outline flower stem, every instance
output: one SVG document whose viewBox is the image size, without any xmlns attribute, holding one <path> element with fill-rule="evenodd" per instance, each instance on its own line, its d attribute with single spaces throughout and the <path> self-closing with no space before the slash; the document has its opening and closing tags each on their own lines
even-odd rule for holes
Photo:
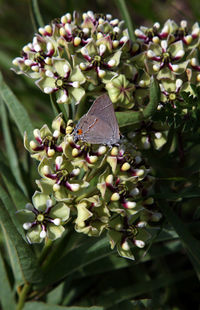
<svg viewBox="0 0 200 310">
<path fill-rule="evenodd" d="M 40 265 L 41 264 L 42 264 L 46 257 L 53 244 L 53 242 L 49 239 L 47 239 L 47 240 L 44 247 L 43 248 L 43 249 L 38 261 Z"/>
<path fill-rule="evenodd" d="M 31 288 L 31 284 L 29 283 L 25 283 L 25 284 L 19 295 L 19 300 L 17 305 L 16 310 L 21 310 L 23 308 L 27 295 Z"/>
</svg>

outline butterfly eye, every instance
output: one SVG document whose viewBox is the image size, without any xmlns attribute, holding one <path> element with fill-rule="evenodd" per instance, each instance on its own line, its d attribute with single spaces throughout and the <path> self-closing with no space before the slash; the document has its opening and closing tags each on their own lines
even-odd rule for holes
<svg viewBox="0 0 200 310">
<path fill-rule="evenodd" d="M 78 129 L 77 133 L 79 134 L 77 135 L 81 135 L 83 133 L 82 129 Z"/>
</svg>

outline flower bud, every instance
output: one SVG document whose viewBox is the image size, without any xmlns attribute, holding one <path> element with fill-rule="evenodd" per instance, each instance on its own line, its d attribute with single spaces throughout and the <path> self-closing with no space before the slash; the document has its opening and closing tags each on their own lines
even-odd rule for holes
<svg viewBox="0 0 200 310">
<path fill-rule="evenodd" d="M 72 156 L 75 157 L 79 155 L 79 153 L 78 149 L 74 148 L 72 151 Z"/>
<path fill-rule="evenodd" d="M 29 59 L 26 59 L 24 62 L 25 65 L 27 66 L 31 66 L 33 63 L 33 61 Z"/>
<path fill-rule="evenodd" d="M 61 220 L 58 218 L 55 219 L 51 221 L 57 226 L 59 226 L 61 224 Z"/>
<path fill-rule="evenodd" d="M 52 59 L 50 57 L 46 57 L 45 60 L 44 60 L 47 65 L 51 65 L 52 63 Z"/>
<path fill-rule="evenodd" d="M 153 197 L 151 197 L 147 199 L 144 201 L 145 206 L 146 205 L 150 205 L 154 203 L 154 201 Z"/>
<path fill-rule="evenodd" d="M 106 183 L 109 184 L 113 184 L 113 175 L 111 174 L 107 176 L 106 179 Z"/>
<path fill-rule="evenodd" d="M 102 155 L 106 153 L 107 149 L 105 146 L 101 146 L 99 147 L 97 153 L 98 151 L 98 155 Z"/>
<path fill-rule="evenodd" d="M 106 50 L 106 45 L 104 44 L 100 44 L 99 49 L 99 53 L 101 57 L 105 52 Z"/>
<path fill-rule="evenodd" d="M 53 88 L 51 87 L 45 87 L 44 89 L 44 93 L 49 94 L 53 92 Z"/>
<path fill-rule="evenodd" d="M 119 193 L 115 192 L 116 193 L 113 193 L 110 199 L 112 201 L 117 201 L 121 198 L 120 197 Z"/>
<path fill-rule="evenodd" d="M 80 168 L 77 168 L 73 169 L 71 173 L 73 174 L 71 175 L 78 176 L 80 173 Z"/>
<path fill-rule="evenodd" d="M 119 21 L 119 19 L 113 19 L 115 20 L 111 20 L 110 23 L 113 27 L 114 26 L 118 25 Z"/>
<path fill-rule="evenodd" d="M 54 73 L 52 71 L 48 70 L 46 70 L 45 74 L 47 77 L 54 78 Z"/>
<path fill-rule="evenodd" d="M 42 230 L 40 233 L 40 238 L 44 239 L 45 238 L 47 234 L 45 230 Z"/>
<path fill-rule="evenodd" d="M 130 194 L 133 196 L 137 196 L 140 192 L 138 188 L 136 186 L 135 188 L 131 190 Z"/>
<path fill-rule="evenodd" d="M 113 48 L 117 48 L 119 45 L 119 41 L 117 40 L 113 40 L 112 43 Z"/>
<path fill-rule="evenodd" d="M 135 240 L 134 242 L 137 247 L 142 248 L 145 246 L 145 242 L 141 240 Z"/>
<path fill-rule="evenodd" d="M 189 45 L 192 41 L 192 36 L 190 35 L 188 35 L 184 37 L 184 40 L 187 45 Z"/>
<path fill-rule="evenodd" d="M 124 251 L 126 251 L 130 250 L 130 247 L 127 241 L 124 241 L 121 246 Z"/>
<path fill-rule="evenodd" d="M 84 29 L 82 30 L 85 35 L 88 35 L 89 33 L 89 28 L 85 27 L 86 28 L 82 28 Z"/>
<path fill-rule="evenodd" d="M 156 72 L 158 72 L 160 70 L 160 66 L 158 64 L 154 64 L 153 66 L 153 70 Z"/>
<path fill-rule="evenodd" d="M 39 72 L 39 66 L 37 65 L 35 65 L 31 67 L 32 71 L 37 72 Z"/>
<path fill-rule="evenodd" d="M 81 62 L 79 66 L 82 71 L 83 69 L 83 71 L 87 69 L 87 65 L 85 63 Z"/>
<path fill-rule="evenodd" d="M 131 165 L 127 162 L 123 164 L 121 168 L 121 171 L 128 171 L 130 169 Z"/>
<path fill-rule="evenodd" d="M 104 78 L 106 74 L 106 71 L 104 70 L 99 69 L 98 72 L 99 79 L 100 78 Z"/>
<path fill-rule="evenodd" d="M 185 52 L 184 50 L 180 50 L 176 53 L 175 58 L 180 58 L 184 56 Z"/>
<path fill-rule="evenodd" d="M 71 134 L 73 130 L 73 127 L 69 126 L 67 126 L 66 129 L 66 134 Z"/>
<path fill-rule="evenodd" d="M 59 31 L 61 36 L 65 36 L 66 35 L 66 31 L 64 27 L 61 27 Z"/>
<path fill-rule="evenodd" d="M 138 222 L 136 226 L 139 228 L 143 228 L 147 226 L 147 222 L 143 221 L 139 221 L 141 222 Z"/>
<path fill-rule="evenodd" d="M 98 32 L 97 35 L 97 40 L 101 39 L 103 36 L 104 35 L 100 32 Z"/>
<path fill-rule="evenodd" d="M 109 67 L 113 67 L 117 64 L 116 63 L 115 59 L 112 59 L 108 61 L 108 65 Z"/>
<path fill-rule="evenodd" d="M 32 227 L 32 223 L 28 222 L 27 222 L 23 224 L 23 228 L 26 230 L 28 230 Z"/>
<path fill-rule="evenodd" d="M 98 157 L 94 155 L 90 156 L 88 156 L 89 163 L 93 164 L 94 163 L 98 160 Z"/>
<path fill-rule="evenodd" d="M 48 149 L 47 153 L 48 157 L 53 157 L 55 153 L 55 150 L 53 149 Z"/>
<path fill-rule="evenodd" d="M 81 87 L 80 86 L 80 83 L 78 81 L 74 81 L 72 84 L 72 87 L 77 88 Z"/>
<path fill-rule="evenodd" d="M 30 149 L 31 148 L 33 150 L 37 148 L 38 146 L 36 142 L 32 140 L 29 142 Z"/>
<path fill-rule="evenodd" d="M 60 185 L 56 183 L 56 184 L 53 185 L 53 191 L 55 191 L 55 192 L 60 190 Z"/>
<path fill-rule="evenodd" d="M 42 169 L 42 171 L 44 175 L 48 175 L 51 174 L 50 167 L 47 165 L 45 165 Z"/>
<path fill-rule="evenodd" d="M 160 40 L 158 36 L 154 36 L 152 39 L 153 43 L 158 44 L 159 44 Z"/>
<path fill-rule="evenodd" d="M 171 65 L 173 71 L 176 72 L 178 71 L 179 67 L 177 64 L 173 64 L 175 65 Z"/>
<path fill-rule="evenodd" d="M 74 40 L 74 46 L 79 46 L 81 42 L 81 38 L 79 37 L 75 37 Z"/>
<path fill-rule="evenodd" d="M 118 148 L 117 147 L 113 147 L 111 150 L 111 155 L 113 156 L 117 156 L 118 154 Z"/>
<path fill-rule="evenodd" d="M 48 34 L 52 34 L 52 27 L 50 25 L 46 25 L 44 28 L 45 30 Z"/>
<path fill-rule="evenodd" d="M 136 207 L 136 202 L 128 201 L 124 203 L 123 202 L 123 206 L 128 209 L 132 209 Z"/>
<path fill-rule="evenodd" d="M 71 184 L 67 182 L 68 186 L 69 189 L 74 192 L 78 191 L 80 189 L 80 185 L 78 184 Z"/>
</svg>

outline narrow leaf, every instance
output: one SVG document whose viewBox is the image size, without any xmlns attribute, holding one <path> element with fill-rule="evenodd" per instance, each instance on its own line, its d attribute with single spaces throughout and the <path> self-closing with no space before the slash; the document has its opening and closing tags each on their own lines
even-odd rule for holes
<svg viewBox="0 0 200 310">
<path fill-rule="evenodd" d="M 184 247 L 188 253 L 190 258 L 192 257 L 191 261 L 197 273 L 199 280 L 200 278 L 200 242 L 192 236 L 186 226 L 180 219 L 173 210 L 172 208 L 167 205 L 166 201 L 162 200 L 160 200 L 159 206 L 161 210 L 166 217 L 168 221 L 173 227 L 176 232 L 179 236 L 180 240 L 181 240 Z"/>
<path fill-rule="evenodd" d="M 42 279 L 41 271 L 37 263 L 37 259 L 34 253 L 31 248 L 31 246 L 26 243 L 17 230 L 8 213 L 5 208 L 1 203 L 0 205 L 0 217 L 1 225 L 3 226 L 6 231 L 16 250 L 18 257 L 19 262 L 25 281 L 31 283 L 38 283 L 43 280 Z"/>
<path fill-rule="evenodd" d="M 31 123 L 30 119 L 25 109 L 20 103 L 14 94 L 5 82 L 4 82 L 2 74 L 0 72 L 0 95 L 6 104 L 11 115 L 17 126 L 22 137 L 24 136 L 24 132 L 26 131 L 29 139 L 30 141 L 33 135 L 33 127 Z"/>
<path fill-rule="evenodd" d="M 0 198 L 2 202 L 3 203 L 5 208 L 10 216 L 13 222 L 13 223 L 21 235 L 24 236 L 24 232 L 21 226 L 16 218 L 16 209 L 15 205 L 10 198 L 7 193 L 3 188 L 4 187 L 0 187 Z"/>
<path fill-rule="evenodd" d="M 39 8 L 38 2 L 37 0 L 33 0 L 31 1 L 32 7 L 31 5 L 32 9 L 32 12 L 34 19 L 35 24 L 37 28 L 45 26 L 44 25 L 44 24 Z"/>
<path fill-rule="evenodd" d="M 14 276 L 15 282 L 15 286 L 16 288 L 20 286 L 24 283 L 23 274 L 20 267 L 18 257 L 16 250 L 16 249 L 10 239 L 3 225 L 2 226 L 3 235 L 9 259 L 11 268 Z"/>
<path fill-rule="evenodd" d="M 51 269 L 46 268 L 45 271 L 46 275 L 42 284 L 43 287 L 49 284 L 54 283 L 60 280 L 82 268 L 94 262 L 112 254 L 114 252 L 109 249 L 108 243 L 108 239 L 104 238 L 98 241 L 92 238 L 85 244 L 85 243 L 77 249 L 72 250 L 71 252 L 65 255 L 52 266 Z"/>
<path fill-rule="evenodd" d="M 6 109 L 1 98 L 0 99 L 0 110 L 2 118 L 2 123 L 4 138 L 5 143 L 7 152 L 7 156 L 9 163 L 10 168 L 12 172 L 15 177 L 17 183 L 26 195 L 27 195 L 27 191 L 22 178 L 21 172 L 19 167 L 19 163 L 18 156 L 16 152 L 16 150 L 14 146 L 14 141 L 12 141 L 12 137 L 11 135 L 10 128 L 7 117 Z"/>
<path fill-rule="evenodd" d="M 119 288 L 121 289 L 109 294 L 105 293 L 105 297 L 102 293 L 101 295 L 97 300 L 97 304 L 99 303 L 100 304 L 107 308 L 118 304 L 126 300 L 129 300 L 155 290 L 157 290 L 160 288 L 164 288 L 174 283 L 176 283 L 188 278 L 194 275 L 193 271 L 188 270 L 190 271 L 185 271 L 178 273 L 176 273 L 176 277 L 174 277 L 174 274 L 164 275 L 160 276 L 156 279 L 152 279 L 148 281 L 141 281 L 141 283 L 138 283 L 127 287 Z"/>
<path fill-rule="evenodd" d="M 24 307 L 23 310 L 36 310 L 34 309 L 41 310 L 104 310 L 104 308 L 100 306 L 84 307 L 80 306 L 73 306 L 69 307 L 52 305 L 50 304 L 46 304 L 42 302 L 27 302 Z"/>
<path fill-rule="evenodd" d="M 27 198 L 19 187 L 14 178 L 8 166 L 3 163 L 0 160 L 0 172 L 8 191 L 13 201 L 13 203 L 12 210 L 14 205 L 15 205 L 17 209 L 22 209 L 28 201 L 28 198 Z M 0 189 L 1 191 L 1 187 Z M 15 210 L 16 212 L 16 209 Z"/>
<path fill-rule="evenodd" d="M 0 252 L 0 255 L 0 294 L 0 301 L 3 309 L 15 310 L 16 308 L 14 297 L 14 295 L 11 288 L 8 277 L 3 259 Z"/>
<path fill-rule="evenodd" d="M 160 89 L 158 81 L 153 77 L 151 77 L 150 92 L 150 101 L 148 105 L 144 108 L 143 113 L 144 118 L 149 118 L 155 112 L 160 101 Z"/>
<path fill-rule="evenodd" d="M 126 5 L 126 1 L 124 0 L 117 0 L 116 3 L 117 6 L 119 11 L 122 16 L 122 17 L 126 23 L 126 25 L 127 25 L 130 36 L 130 37 L 133 41 L 135 38 L 133 26 L 130 14 L 129 15 L 129 11 Z"/>
<path fill-rule="evenodd" d="M 143 120 L 143 116 L 142 112 L 138 111 L 131 111 L 127 112 L 116 112 L 116 116 L 119 126 L 119 127 L 123 127 L 139 123 L 140 122 Z"/>
</svg>

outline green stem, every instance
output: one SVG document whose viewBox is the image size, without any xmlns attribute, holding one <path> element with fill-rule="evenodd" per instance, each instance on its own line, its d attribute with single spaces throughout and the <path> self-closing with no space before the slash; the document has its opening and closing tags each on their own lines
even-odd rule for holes
<svg viewBox="0 0 200 310">
<path fill-rule="evenodd" d="M 56 116 L 60 113 L 60 111 L 56 103 L 55 102 L 52 94 L 50 94 L 50 100 L 55 117 Z"/>
<path fill-rule="evenodd" d="M 68 230 L 68 232 L 66 234 L 56 245 L 49 254 L 45 261 L 43 262 L 42 269 L 45 274 L 49 268 L 54 264 L 57 259 L 58 261 L 58 257 L 60 257 L 64 254 L 63 253 L 67 248 L 67 244 L 72 237 L 73 240 L 73 229 L 72 231 L 69 227 Z"/>
<path fill-rule="evenodd" d="M 40 256 L 38 261 L 40 265 L 41 265 L 47 256 L 47 255 L 49 251 L 50 250 L 51 250 L 53 243 L 50 239 L 47 239 L 47 240 Z"/>
<path fill-rule="evenodd" d="M 19 295 L 19 300 L 17 305 L 16 310 L 20 310 L 23 309 L 23 308 L 27 295 L 31 288 L 31 284 L 27 283 L 26 283 L 23 288 L 20 294 Z"/>
<path fill-rule="evenodd" d="M 122 16 L 122 17 L 126 23 L 129 31 L 130 37 L 133 40 L 135 40 L 135 38 L 133 26 L 130 15 L 129 16 L 129 12 L 126 5 L 125 0 L 117 0 L 116 3 L 119 11 Z"/>
</svg>

